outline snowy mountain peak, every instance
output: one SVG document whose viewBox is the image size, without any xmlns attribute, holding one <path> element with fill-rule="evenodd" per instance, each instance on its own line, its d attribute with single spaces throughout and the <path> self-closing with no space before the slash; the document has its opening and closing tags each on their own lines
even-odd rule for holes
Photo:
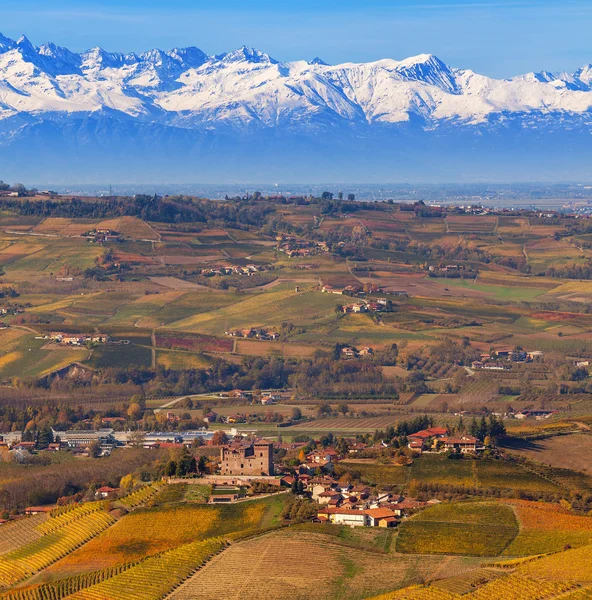
<svg viewBox="0 0 592 600">
<path fill-rule="evenodd" d="M 448 92 L 453 93 L 457 93 L 458 89 L 455 77 L 450 67 L 433 54 L 422 54 L 405 59 L 399 62 L 396 67 L 396 71 L 402 75 L 406 80 L 418 81 L 435 85 Z"/>
<path fill-rule="evenodd" d="M 15 42 L 15 41 L 11 39 L 4 36 L 0 33 L 0 53 L 7 51 L 14 48 L 16 43 Z"/>
<path fill-rule="evenodd" d="M 200 49 L 192 46 L 193 47 L 181 48 L 175 48 L 167 53 L 172 59 L 176 61 L 182 66 L 186 68 L 198 68 L 208 61 L 210 58 L 207 54 Z"/>
<path fill-rule="evenodd" d="M 583 82 L 589 84 L 587 85 L 592 85 L 592 64 L 588 64 L 578 69 L 574 74 L 574 76 Z"/>
<path fill-rule="evenodd" d="M 0 121 L 16 115 L 53 118 L 83 114 L 117 113 L 131 119 L 143 118 L 159 126 L 180 128 L 186 131 L 239 130 L 282 128 L 308 133 L 346 125 L 352 129 L 406 123 L 432 130 L 453 122 L 483 126 L 493 119 L 521 118 L 548 119 L 562 128 L 566 115 L 592 121 L 592 66 L 586 65 L 572 74 L 541 72 L 505 80 L 499 80 L 449 66 L 433 54 L 422 54 L 401 60 L 386 59 L 368 63 L 349 63 L 330 65 L 320 59 L 280 63 L 262 51 L 246 46 L 212 58 L 197 47 L 177 48 L 167 51 L 156 48 L 140 54 L 111 53 L 99 47 L 78 54 L 49 42 L 37 49 L 24 36 L 17 42 L 0 36 L 0 82 Z"/>
<path fill-rule="evenodd" d="M 34 50 L 34 47 L 25 35 L 23 35 L 17 40 L 16 44 L 18 48 L 30 50 L 28 49 Z"/>
<path fill-rule="evenodd" d="M 216 57 L 223 62 L 227 63 L 240 62 L 245 62 L 255 64 L 263 63 L 278 64 L 278 61 L 270 57 L 269 55 L 251 47 L 243 46 L 242 47 L 232 52 L 220 55 Z"/>
<path fill-rule="evenodd" d="M 56 73 L 64 74 L 70 72 L 77 72 L 81 64 L 81 59 L 80 55 L 74 53 L 64 47 L 58 46 L 50 42 L 39 47 L 37 51 L 40 57 L 44 58 L 48 61 L 53 61 Z"/>
<path fill-rule="evenodd" d="M 98 46 L 88 51 L 81 54 L 82 66 L 87 69 L 99 68 L 119 68 L 126 65 L 132 64 L 139 61 L 139 57 L 133 53 L 124 54 L 120 53 L 110 53 Z"/>
</svg>

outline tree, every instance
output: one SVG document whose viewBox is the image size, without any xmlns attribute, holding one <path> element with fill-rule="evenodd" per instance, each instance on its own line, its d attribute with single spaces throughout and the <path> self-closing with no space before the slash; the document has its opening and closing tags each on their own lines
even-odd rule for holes
<svg viewBox="0 0 592 600">
<path fill-rule="evenodd" d="M 321 196 L 322 199 L 325 200 L 332 200 L 333 198 L 333 193 L 326 191 L 324 191 Z"/>
<path fill-rule="evenodd" d="M 142 410 L 145 410 L 146 406 L 146 400 L 144 396 L 138 394 L 134 394 L 130 399 L 130 405 L 133 404 L 139 404 Z"/>
<path fill-rule="evenodd" d="M 217 446 L 225 445 L 228 441 L 228 438 L 225 432 L 221 430 L 218 430 L 214 432 L 212 439 L 212 445 Z"/>
<path fill-rule="evenodd" d="M 130 446 L 137 447 L 143 447 L 145 440 L 145 433 L 141 431 L 132 431 L 128 436 L 128 441 Z"/>
<path fill-rule="evenodd" d="M 102 451 L 100 443 L 97 439 L 91 442 L 91 443 L 88 447 L 89 455 L 93 458 L 98 458 L 101 454 Z"/>
<path fill-rule="evenodd" d="M 47 448 L 49 444 L 53 443 L 53 433 L 51 428 L 46 426 L 39 432 L 37 440 L 37 446 L 42 449 Z"/>
<path fill-rule="evenodd" d="M 349 412 L 349 408 L 347 404 L 345 403 L 340 403 L 338 407 L 339 412 L 341 412 L 344 416 Z"/>
<path fill-rule="evenodd" d="M 475 436 L 482 440 L 486 437 L 488 430 L 487 423 L 485 417 L 486 416 L 482 416 L 479 424 L 477 436 Z"/>
<path fill-rule="evenodd" d="M 412 497 L 416 497 L 419 495 L 420 489 L 420 485 L 418 480 L 416 479 L 412 479 L 409 484 L 409 496 Z"/>
<path fill-rule="evenodd" d="M 352 202 L 355 201 L 355 194 L 351 193 L 349 193 L 347 197 L 347 200 Z"/>
<path fill-rule="evenodd" d="M 140 419 L 142 415 L 142 410 L 140 404 L 136 403 L 133 403 L 128 407 L 127 414 L 129 418 L 136 421 Z"/>
<path fill-rule="evenodd" d="M 306 462 L 306 454 L 304 450 L 304 448 L 301 448 L 298 455 L 298 460 L 301 464 Z"/>
<path fill-rule="evenodd" d="M 300 408 L 296 407 L 294 407 L 292 411 L 292 420 L 298 421 L 302 419 L 302 412 Z"/>
<path fill-rule="evenodd" d="M 165 467 L 165 475 L 171 477 L 175 475 L 177 470 L 177 464 L 175 460 L 171 460 L 169 461 L 168 461 Z"/>
<path fill-rule="evenodd" d="M 208 461 L 206 456 L 202 455 L 199 459 L 197 466 L 197 471 L 202 474 L 206 473 L 208 469 Z"/>
<path fill-rule="evenodd" d="M 119 486 L 122 493 L 125 494 L 130 493 L 133 488 L 134 483 L 132 474 L 127 474 L 122 477 L 120 481 L 120 485 Z"/>
</svg>

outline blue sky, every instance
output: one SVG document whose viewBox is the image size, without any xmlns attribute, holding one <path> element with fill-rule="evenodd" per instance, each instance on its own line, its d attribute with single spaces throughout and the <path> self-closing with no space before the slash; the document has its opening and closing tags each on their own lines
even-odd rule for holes
<svg viewBox="0 0 592 600">
<path fill-rule="evenodd" d="M 249 1 L 227 0 L 223 2 L 195 0 L 52 0 L 0 0 L 0 32 L 12 38 L 24 33 L 36 44 L 50 40 L 78 51 L 99 45 L 110 51 L 141 51 L 155 47 L 166 49 L 176 46 L 194 45 L 213 55 L 246 44 L 263 50 L 280 60 L 310 59 L 317 55 L 330 63 L 368 61 L 386 57 L 398 59 L 421 53 L 434 53 L 450 65 L 472 69 L 491 76 L 506 77 L 534 70 L 572 70 L 592 61 L 592 45 L 589 41 L 592 28 L 592 2 L 585 0 L 414 0 L 253 0 Z"/>
</svg>

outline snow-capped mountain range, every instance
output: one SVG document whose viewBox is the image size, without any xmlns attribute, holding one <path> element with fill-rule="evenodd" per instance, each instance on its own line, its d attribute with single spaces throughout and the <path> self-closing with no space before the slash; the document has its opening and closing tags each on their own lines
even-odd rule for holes
<svg viewBox="0 0 592 600">
<path fill-rule="evenodd" d="M 267 160 L 272 172 L 282 158 L 280 137 L 293 147 L 283 155 L 285 160 L 294 160 L 294 151 L 326 155 L 327 136 L 331 136 L 333 149 L 351 161 L 357 150 L 373 153 L 376 164 L 411 157 L 424 148 L 426 157 L 450 161 L 459 143 L 479 146 L 490 153 L 492 144 L 483 144 L 483 136 L 502 149 L 522 136 L 524 150 L 541 149 L 553 138 L 552 155 L 557 154 L 557 141 L 568 154 L 589 147 L 592 122 L 592 64 L 571 73 L 532 73 L 500 81 L 468 70 L 449 67 L 434 55 L 424 54 L 399 61 L 387 59 L 369 63 L 330 65 L 318 58 L 308 61 L 281 62 L 260 51 L 247 47 L 212 57 L 195 47 L 124 54 L 110 53 L 98 47 L 79 54 L 51 43 L 36 48 L 25 36 L 16 41 L 0 35 L 0 157 L 19 172 L 20 152 L 28 148 L 32 174 L 35 157 L 30 152 L 33 148 L 52 170 L 56 168 L 56 148 L 62 161 L 73 160 L 79 165 L 91 160 L 100 171 L 107 152 L 136 160 L 162 155 L 179 167 L 223 157 L 242 157 L 241 167 L 246 169 L 253 160 L 260 171 Z"/>
</svg>

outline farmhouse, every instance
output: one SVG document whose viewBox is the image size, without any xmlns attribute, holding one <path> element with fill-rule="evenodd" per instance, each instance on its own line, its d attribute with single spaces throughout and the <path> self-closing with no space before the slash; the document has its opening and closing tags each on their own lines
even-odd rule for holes
<svg viewBox="0 0 592 600">
<path fill-rule="evenodd" d="M 520 419 L 533 418 L 537 420 L 547 419 L 557 412 L 556 411 L 548 410 L 528 410 L 530 411 L 525 411 L 513 414 L 515 418 Z"/>
<path fill-rule="evenodd" d="M 446 428 L 433 427 L 428 429 L 417 432 L 413 434 L 409 434 L 407 437 L 409 443 L 408 446 L 415 450 L 422 450 L 428 439 L 440 439 L 447 435 L 448 432 Z"/>
<path fill-rule="evenodd" d="M 326 293 L 330 293 L 334 294 L 343 295 L 344 291 L 342 288 L 336 288 L 330 285 L 324 285 L 322 288 L 322 292 Z"/>
<path fill-rule="evenodd" d="M 446 437 L 440 438 L 440 442 L 442 442 L 444 449 L 447 450 L 459 451 L 462 453 L 467 453 L 476 452 L 478 440 L 474 437 L 470 436 L 463 436 L 458 438 L 452 437 Z"/>
<path fill-rule="evenodd" d="M 52 505 L 48 506 L 33 506 L 25 508 L 24 514 L 28 515 L 34 515 L 42 513 L 49 513 L 56 507 Z"/>
<path fill-rule="evenodd" d="M 258 440 L 224 446 L 221 449 L 220 462 L 220 471 L 222 475 L 274 475 L 273 452 L 273 443 L 263 440 Z"/>
<path fill-rule="evenodd" d="M 115 488 L 108 486 L 102 486 L 96 490 L 95 495 L 96 498 L 101 498 L 106 499 L 115 497 L 119 490 Z"/>
<path fill-rule="evenodd" d="M 319 464 L 324 464 L 335 461 L 340 455 L 334 450 L 330 448 L 324 450 L 315 451 L 307 455 L 307 461 L 312 463 Z"/>
<path fill-rule="evenodd" d="M 394 527 L 397 523 L 395 512 L 389 508 L 360 509 L 345 507 L 341 508 L 328 506 L 319 510 L 317 516 L 320 521 L 328 522 L 333 524 L 346 525 L 353 527 Z"/>
</svg>

